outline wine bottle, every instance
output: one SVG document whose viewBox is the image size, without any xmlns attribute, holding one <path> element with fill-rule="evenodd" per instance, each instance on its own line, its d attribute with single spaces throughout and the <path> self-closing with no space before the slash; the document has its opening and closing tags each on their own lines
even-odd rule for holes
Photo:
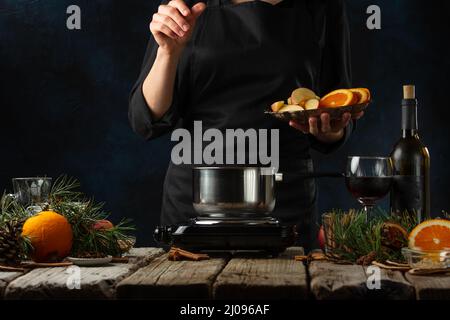
<svg viewBox="0 0 450 320">
<path fill-rule="evenodd" d="M 394 214 L 406 214 L 416 218 L 419 222 L 430 216 L 430 157 L 429 152 L 420 139 L 419 134 L 418 125 L 417 110 L 418 102 L 416 98 L 415 86 L 408 85 L 403 88 L 404 97 L 402 101 L 402 136 L 395 146 L 391 154 L 394 170 L 394 181 L 391 193 L 391 212 Z"/>
</svg>

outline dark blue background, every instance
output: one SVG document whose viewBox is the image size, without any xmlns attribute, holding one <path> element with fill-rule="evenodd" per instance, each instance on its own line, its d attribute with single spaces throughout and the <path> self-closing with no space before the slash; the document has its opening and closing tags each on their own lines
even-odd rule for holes
<svg viewBox="0 0 450 320">
<path fill-rule="evenodd" d="M 170 152 L 167 136 L 147 143 L 131 131 L 127 118 L 127 100 L 129 91 L 139 72 L 149 33 L 148 28 L 149 21 L 159 1 L 139 0 L 126 1 L 120 0 L 47 0 L 43 1 L 0 0 L 0 111 L 0 189 L 10 189 L 10 178 L 18 176 L 46 175 L 55 177 L 63 173 L 79 178 L 85 192 L 106 203 L 107 209 L 112 211 L 114 220 L 131 216 L 138 227 L 138 241 L 140 245 L 151 244 L 151 232 L 159 219 L 162 184 Z M 372 1 L 350 0 L 349 5 L 353 43 L 354 84 L 372 88 L 375 101 L 349 144 L 334 155 L 324 158 L 317 155 L 316 164 L 319 169 L 342 169 L 348 154 L 387 155 L 400 133 L 400 112 L 401 86 L 406 83 L 415 83 L 420 97 L 420 121 L 422 138 L 430 148 L 432 160 L 432 204 L 434 215 L 450 207 L 449 158 L 448 138 L 450 131 L 448 126 L 450 53 L 447 41 L 450 30 L 450 1 Z M 346 208 L 357 206 L 341 181 L 321 180 L 320 185 L 320 210 L 325 211 L 335 207 Z M 365 27 L 367 6 L 377 3 L 382 9 L 382 31 L 370 31 Z M 66 29 L 66 8 L 73 3 L 82 8 L 82 31 L 70 31 Z"/>
</svg>

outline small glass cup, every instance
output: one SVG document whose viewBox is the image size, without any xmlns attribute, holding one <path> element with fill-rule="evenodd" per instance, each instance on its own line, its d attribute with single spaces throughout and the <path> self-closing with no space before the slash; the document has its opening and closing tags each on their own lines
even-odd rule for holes
<svg viewBox="0 0 450 320">
<path fill-rule="evenodd" d="M 51 190 L 52 182 L 52 178 L 44 177 L 37 177 L 33 178 L 16 178 L 12 179 L 14 193 L 6 196 L 13 198 L 16 201 L 21 205 L 26 208 L 30 215 L 37 213 L 42 211 L 46 204 L 48 204 Z"/>
</svg>

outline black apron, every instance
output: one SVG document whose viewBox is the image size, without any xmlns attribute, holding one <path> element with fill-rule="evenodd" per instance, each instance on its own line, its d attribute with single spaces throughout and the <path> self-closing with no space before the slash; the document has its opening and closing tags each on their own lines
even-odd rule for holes
<svg viewBox="0 0 450 320">
<path fill-rule="evenodd" d="M 272 102 L 287 98 L 294 88 L 302 86 L 318 90 L 318 77 L 321 55 L 321 49 L 313 15 L 304 14 L 310 10 L 307 5 L 308 1 L 290 1 L 286 0 L 275 6 L 261 1 L 254 1 L 236 4 L 223 0 L 208 1 L 208 6 L 197 23 L 197 28 L 192 37 L 189 61 L 191 72 L 189 76 L 190 88 L 190 107 L 180 111 L 184 128 L 192 130 L 194 121 L 201 120 L 203 124 L 203 129 L 214 128 L 223 130 L 235 128 L 280 129 L 280 171 L 287 174 L 294 172 L 313 172 L 313 165 L 309 154 L 310 142 L 307 136 L 283 123 L 264 114 L 265 108 Z M 316 233 L 316 203 L 317 193 L 315 181 L 311 179 L 295 179 L 279 185 L 277 191 L 277 204 L 273 216 L 285 222 L 298 224 L 301 240 L 300 244 L 308 248 L 313 245 Z M 192 207 L 192 174 L 191 167 L 186 165 L 178 166 L 170 164 L 165 180 L 162 215 L 161 219 L 163 224 L 169 225 L 182 223 L 197 216 Z M 300 20 L 298 13 L 300 9 L 303 13 Z"/>
</svg>

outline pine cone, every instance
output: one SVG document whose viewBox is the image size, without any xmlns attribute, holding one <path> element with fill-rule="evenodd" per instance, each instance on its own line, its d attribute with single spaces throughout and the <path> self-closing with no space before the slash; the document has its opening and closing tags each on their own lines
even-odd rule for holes
<svg viewBox="0 0 450 320">
<path fill-rule="evenodd" d="M 16 221 L 10 221 L 4 223 L 0 228 L 0 261 L 8 265 L 18 265 L 20 262 L 23 255 L 23 249 L 21 233 L 22 233 L 22 224 Z"/>
<path fill-rule="evenodd" d="M 406 230 L 400 225 L 396 223 L 384 223 L 382 230 L 382 245 L 390 249 L 395 250 L 399 250 L 406 246 L 408 241 L 408 234 Z"/>
<path fill-rule="evenodd" d="M 375 253 L 377 252 L 372 252 L 368 254 L 368 255 L 360 257 L 357 261 L 357 263 L 358 265 L 367 266 L 371 265 L 376 259 L 377 254 Z"/>
</svg>

